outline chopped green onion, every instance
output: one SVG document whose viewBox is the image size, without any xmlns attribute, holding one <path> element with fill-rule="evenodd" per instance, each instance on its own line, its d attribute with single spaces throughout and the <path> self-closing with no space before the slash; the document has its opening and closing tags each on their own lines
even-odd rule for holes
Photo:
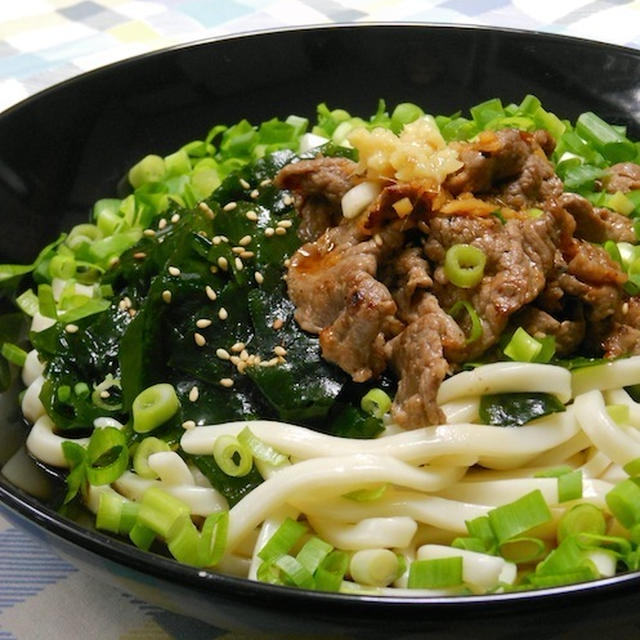
<svg viewBox="0 0 640 640">
<path fill-rule="evenodd" d="M 552 517 L 551 513 L 540 490 L 537 489 L 510 503 L 491 510 L 487 514 L 493 531 L 499 544 L 519 536 L 536 526 L 551 521 Z"/>
<path fill-rule="evenodd" d="M 38 296 L 39 310 L 42 315 L 53 319 L 57 319 L 57 310 L 51 285 L 47 284 L 40 284 L 38 287 Z"/>
<path fill-rule="evenodd" d="M 71 397 L 71 387 L 68 385 L 60 385 L 57 389 L 57 396 L 58 400 L 62 403 L 68 403 Z"/>
<path fill-rule="evenodd" d="M 372 388 L 361 398 L 361 406 L 362 410 L 378 419 L 382 418 L 391 408 L 392 401 L 388 394 L 381 389 L 377 388 Z"/>
<path fill-rule="evenodd" d="M 462 575 L 463 561 L 461 556 L 455 556 L 453 557 L 441 558 L 422 560 L 417 560 L 411 563 L 409 571 L 408 584 L 408 588 L 427 589 L 433 589 L 457 586 L 462 584 Z"/>
<path fill-rule="evenodd" d="M 480 538 L 472 537 L 457 537 L 451 542 L 451 546 L 454 548 L 482 553 L 487 553 L 487 548 L 484 543 Z"/>
<path fill-rule="evenodd" d="M 451 308 L 448 313 L 455 318 L 462 309 L 466 310 L 471 323 L 471 329 L 468 336 L 465 340 L 465 344 L 469 344 L 480 338 L 483 332 L 482 322 L 473 306 L 467 300 L 458 300 Z"/>
<path fill-rule="evenodd" d="M 103 492 L 100 495 L 96 517 L 96 528 L 116 533 L 120 533 L 120 525 L 122 514 L 122 510 L 125 499 L 121 496 L 115 493 L 109 492 Z"/>
<path fill-rule="evenodd" d="M 93 485 L 100 485 L 109 484 L 121 476 L 128 466 L 129 456 L 124 433 L 113 427 L 96 428 L 91 436 L 87 449 L 87 462 L 86 473 L 88 481 Z"/>
<path fill-rule="evenodd" d="M 140 507 L 139 503 L 125 500 L 122 505 L 119 529 L 119 532 L 124 535 L 128 535 L 137 522 Z"/>
<path fill-rule="evenodd" d="M 209 567 L 217 565 L 223 557 L 226 546 L 229 521 L 229 515 L 228 511 L 224 511 L 213 513 L 208 515 L 203 525 L 198 549 L 199 557 L 200 565 Z"/>
<path fill-rule="evenodd" d="M 155 429 L 165 423 L 176 414 L 179 408 L 180 404 L 173 386 L 166 383 L 160 383 L 147 388 L 138 394 L 132 404 L 133 420 L 133 429 L 138 433 L 146 433 Z"/>
<path fill-rule="evenodd" d="M 640 476 L 640 458 L 637 458 L 624 465 L 623 469 L 626 473 L 632 477 Z"/>
<path fill-rule="evenodd" d="M 558 524 L 557 533 L 558 542 L 562 542 L 565 538 L 582 533 L 591 533 L 601 535 L 605 533 L 606 529 L 606 522 L 602 510 L 592 504 L 586 503 L 582 503 L 574 506 L 563 515 Z"/>
<path fill-rule="evenodd" d="M 133 466 L 135 471 L 140 477 L 148 479 L 155 479 L 159 475 L 148 465 L 148 457 L 155 453 L 171 450 L 169 446 L 165 441 L 155 437 L 146 437 L 140 442 L 135 451 L 133 458 Z"/>
<path fill-rule="evenodd" d="M 629 406 L 625 404 L 617 404 L 615 405 L 607 405 L 606 408 L 607 412 L 613 421 L 619 424 L 628 424 L 630 419 L 630 415 Z"/>
<path fill-rule="evenodd" d="M 77 494 L 83 487 L 86 481 L 86 451 L 84 447 L 72 441 L 66 440 L 61 443 L 61 447 L 63 454 L 69 465 L 71 470 L 66 476 L 67 491 L 63 503 L 68 504 Z"/>
<path fill-rule="evenodd" d="M 73 278 L 76 273 L 76 260 L 72 257 L 58 254 L 52 257 L 49 263 L 49 272 L 52 278 L 60 278 L 66 280 Z"/>
<path fill-rule="evenodd" d="M 349 565 L 349 555 L 343 551 L 334 550 L 322 561 L 315 573 L 316 589 L 320 591 L 339 591 L 345 574 Z"/>
<path fill-rule="evenodd" d="M 9 342 L 2 343 L 1 352 L 2 356 L 14 364 L 20 367 L 23 367 L 25 363 L 27 355 L 26 351 L 16 345 Z"/>
<path fill-rule="evenodd" d="M 139 548 L 144 550 L 148 550 L 156 537 L 156 532 L 152 529 L 138 522 L 130 529 L 129 537 L 134 544 Z"/>
<path fill-rule="evenodd" d="M 312 589 L 316 585 L 313 577 L 305 567 L 295 558 L 287 554 L 285 554 L 274 560 L 274 563 L 285 576 L 286 581 L 300 588 Z"/>
<path fill-rule="evenodd" d="M 412 103 L 401 103 L 396 106 L 391 115 L 391 128 L 395 133 L 399 133 L 405 125 L 415 121 L 424 115 L 424 111 L 418 106 Z"/>
<path fill-rule="evenodd" d="M 78 397 L 85 398 L 89 396 L 91 392 L 89 386 L 84 382 L 79 382 L 74 385 L 74 392 Z"/>
<path fill-rule="evenodd" d="M 251 470 L 253 466 L 253 458 L 250 451 L 243 445 L 239 441 L 236 437 L 229 435 L 223 435 L 216 438 L 213 448 L 213 456 L 216 463 L 221 470 L 227 475 L 233 477 L 242 477 L 248 474 Z"/>
<path fill-rule="evenodd" d="M 238 441 L 247 449 L 249 450 L 255 459 L 265 462 L 273 466 L 277 467 L 285 464 L 288 460 L 287 456 L 278 452 L 272 447 L 254 435 L 247 426 L 237 436 Z"/>
<path fill-rule="evenodd" d="M 503 350 L 504 354 L 512 360 L 522 362 L 533 362 L 540 353 L 542 349 L 542 343 L 529 335 L 522 327 L 518 327 L 509 342 Z"/>
<path fill-rule="evenodd" d="M 634 159 L 637 152 L 634 144 L 609 124 L 592 112 L 585 112 L 578 117 L 575 127 L 576 132 L 585 140 L 593 144 L 594 147 L 603 154 L 606 159 L 613 163 L 628 161 Z"/>
<path fill-rule="evenodd" d="M 297 561 L 304 567 L 305 567 L 310 574 L 314 574 L 317 569 L 325 558 L 333 551 L 333 546 L 316 536 L 311 536 L 305 543 L 296 556 Z"/>
<path fill-rule="evenodd" d="M 480 283 L 484 274 L 484 269 L 486 262 L 486 256 L 483 251 L 469 244 L 457 244 L 450 247 L 445 254 L 444 271 L 446 278 L 454 285 L 463 288 L 470 288 L 475 286 Z"/>
<path fill-rule="evenodd" d="M 157 155 L 150 154 L 144 157 L 129 170 L 128 175 L 128 179 L 131 185 L 134 189 L 151 182 L 156 182 L 162 179 L 165 175 L 166 170 L 163 158 Z"/>
<path fill-rule="evenodd" d="M 609 508 L 612 513 L 625 528 L 629 529 L 634 525 L 640 523 L 640 478 L 630 478 L 619 483 L 605 495 L 605 499 Z"/>
<path fill-rule="evenodd" d="M 488 516 L 482 516 L 464 522 L 471 538 L 475 538 L 481 540 L 486 550 L 491 550 L 496 546 L 497 541 Z"/>
<path fill-rule="evenodd" d="M 58 320 L 62 323 L 71 323 L 94 314 L 102 312 L 109 308 L 110 304 L 108 300 L 100 299 L 86 299 L 83 304 L 81 304 L 62 313 L 58 316 Z"/>
<path fill-rule="evenodd" d="M 175 559 L 182 563 L 196 566 L 200 566 L 198 549 L 200 540 L 200 535 L 196 527 L 189 516 L 185 514 L 179 519 L 177 524 L 172 529 L 170 537 L 167 540 L 167 547 L 169 551 Z"/>
<path fill-rule="evenodd" d="M 39 305 L 38 298 L 31 289 L 27 289 L 20 295 L 16 299 L 16 303 L 21 310 L 30 317 L 33 317 L 39 310 Z"/>
<path fill-rule="evenodd" d="M 544 541 L 540 539 L 531 537 L 517 537 L 506 541 L 500 544 L 499 548 L 501 556 L 507 560 L 518 564 L 534 562 L 542 558 L 546 552 L 546 545 Z"/>
<path fill-rule="evenodd" d="M 260 558 L 266 562 L 272 562 L 279 557 L 288 553 L 291 549 L 306 532 L 308 528 L 303 524 L 298 522 L 290 518 L 286 518 L 276 531 L 257 554 Z"/>
<path fill-rule="evenodd" d="M 92 403 L 98 407 L 110 411 L 122 409 L 122 402 L 118 399 L 120 398 L 121 386 L 120 381 L 111 374 L 108 374 L 102 382 L 95 386 L 91 396 Z M 115 397 L 115 402 L 111 397 L 112 392 Z M 106 402 L 107 399 L 111 399 L 110 402 Z M 115 389 L 117 391 L 111 391 Z"/>
<path fill-rule="evenodd" d="M 365 489 L 355 490 L 347 493 L 342 497 L 358 502 L 372 502 L 382 497 L 388 488 L 388 484 L 385 483 L 370 489 Z"/>
<path fill-rule="evenodd" d="M 157 487 L 150 487 L 144 493 L 140 501 L 140 509 L 137 522 L 147 527 L 167 540 L 171 538 L 173 534 L 181 526 L 180 522 L 183 517 L 190 515 L 190 509 L 187 504 Z"/>
<path fill-rule="evenodd" d="M 607 207 L 623 215 L 628 216 L 634 211 L 635 205 L 625 194 L 620 191 L 618 191 L 606 199 L 606 205 Z"/>
<path fill-rule="evenodd" d="M 569 473 L 573 471 L 572 467 L 565 465 L 560 466 L 556 467 L 537 472 L 534 475 L 535 478 L 557 478 L 565 474 Z"/>
<path fill-rule="evenodd" d="M 557 479 L 558 487 L 558 499 L 560 503 L 578 499 L 582 497 L 582 473 L 579 469 L 565 474 L 560 475 Z"/>
</svg>

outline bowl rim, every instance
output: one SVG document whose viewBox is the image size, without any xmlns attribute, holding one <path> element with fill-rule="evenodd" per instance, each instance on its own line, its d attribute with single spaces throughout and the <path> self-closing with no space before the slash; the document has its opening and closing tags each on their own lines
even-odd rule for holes
<svg viewBox="0 0 640 640">
<path fill-rule="evenodd" d="M 94 529 L 88 529 L 62 516 L 10 482 L 0 472 L 0 506 L 13 511 L 22 518 L 45 529 L 47 533 L 65 543 L 76 545 L 85 551 L 124 566 L 185 587 L 196 587 L 220 597 L 255 597 L 257 601 L 276 607 L 281 599 L 288 610 L 293 605 L 322 603 L 337 607 L 374 606 L 378 609 L 414 608 L 418 605 L 432 609 L 443 608 L 447 611 L 484 605 L 490 611 L 507 603 L 536 603 L 544 606 L 559 596 L 567 598 L 601 597 L 637 587 L 640 582 L 640 571 L 622 573 L 609 578 L 548 588 L 493 594 L 454 596 L 425 596 L 329 593 L 268 584 L 181 564 L 171 558 L 148 552 Z M 640 65 L 640 49 L 576 36 L 526 29 L 483 25 L 410 21 L 372 22 L 293 25 L 289 27 L 261 29 L 201 38 L 158 48 L 108 63 L 80 73 L 37 91 L 0 112 L 0 122 L 45 97 L 62 89 L 112 71 L 143 63 L 149 59 L 175 54 L 188 49 L 206 48 L 231 41 L 252 40 L 263 37 L 273 37 L 283 33 L 324 32 L 339 30 L 404 29 L 410 30 L 465 31 L 490 34 L 495 33 L 517 38 L 532 38 L 538 41 L 551 41 L 608 50 L 635 58 Z"/>
</svg>

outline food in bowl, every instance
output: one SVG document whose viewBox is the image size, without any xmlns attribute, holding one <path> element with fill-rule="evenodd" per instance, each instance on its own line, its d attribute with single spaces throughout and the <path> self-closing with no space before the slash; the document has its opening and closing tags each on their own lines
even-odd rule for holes
<svg viewBox="0 0 640 640">
<path fill-rule="evenodd" d="M 59 507 L 68 515 L 81 504 L 96 514 L 96 527 L 192 565 L 278 584 L 352 593 L 460 595 L 552 586 L 602 577 L 638 568 L 640 446 L 635 385 L 640 384 L 639 270 L 635 216 L 640 213 L 640 151 L 623 130 L 587 111 L 572 125 L 547 111 L 529 95 L 518 105 L 491 100 L 471 108 L 470 118 L 425 115 L 417 105 L 400 104 L 389 115 L 383 102 L 368 121 L 321 105 L 311 134 L 304 118 L 220 126 L 168 156 L 146 156 L 128 172 L 129 193 L 96 202 L 90 223 L 76 226 L 43 250 L 31 266 L 3 265 L 0 274 L 10 284 L 29 276 L 34 286 L 20 289 L 15 302 L 30 319 L 30 352 L 7 339 L 2 354 L 23 369 L 23 414 L 33 424 L 26 444 L 31 454 L 44 464 L 69 469 Z"/>
</svg>

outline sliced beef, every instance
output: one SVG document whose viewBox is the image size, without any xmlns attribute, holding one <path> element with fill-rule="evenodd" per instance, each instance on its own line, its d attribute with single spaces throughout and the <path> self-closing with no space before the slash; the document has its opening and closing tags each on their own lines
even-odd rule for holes
<svg viewBox="0 0 640 640">
<path fill-rule="evenodd" d="M 302 218 L 298 233 L 303 241 L 315 240 L 329 227 L 338 224 L 342 215 L 341 208 L 341 200 L 344 194 L 355 185 L 354 177 L 358 165 L 347 158 L 319 156 L 313 159 L 301 161 L 287 165 L 278 173 L 275 183 L 278 188 L 291 190 L 294 195 L 296 207 Z"/>
<path fill-rule="evenodd" d="M 563 186 L 547 156 L 552 152 L 555 142 L 548 132 L 538 131 L 532 134 L 510 129 L 494 132 L 484 132 L 478 137 L 478 141 L 470 143 L 459 143 L 458 150 L 460 159 L 464 164 L 461 170 L 446 180 L 445 185 L 454 195 L 465 192 L 490 194 L 498 204 L 518 210 L 534 207 L 550 198 L 558 196 L 563 192 Z"/>
<path fill-rule="evenodd" d="M 610 193 L 614 193 L 618 191 L 626 192 L 640 188 L 640 165 L 630 162 L 622 162 L 614 165 L 607 169 L 605 177 L 603 181 L 606 190 Z"/>
<path fill-rule="evenodd" d="M 437 393 L 442 381 L 450 369 L 445 353 L 449 350 L 459 350 L 464 343 L 464 334 L 452 318 L 442 310 L 435 296 L 427 293 L 422 300 L 420 315 L 401 333 L 387 344 L 387 353 L 392 366 L 399 378 L 398 388 L 392 407 L 392 417 L 398 425 L 409 429 L 444 422 L 444 416 L 436 402 Z"/>
<path fill-rule="evenodd" d="M 602 346 L 605 357 L 611 358 L 629 355 L 640 355 L 640 299 L 636 297 L 629 297 L 620 301 L 613 316 L 611 326 L 609 331 L 602 341 Z"/>
<path fill-rule="evenodd" d="M 403 239 L 402 233 L 389 226 L 379 237 L 379 242 L 360 235 L 355 224 L 346 222 L 339 226 L 330 228 L 315 242 L 305 244 L 292 256 L 287 278 L 289 296 L 296 306 L 295 318 L 302 329 L 319 335 L 324 357 L 337 364 L 352 376 L 355 381 L 364 381 L 380 373 L 387 366 L 383 351 L 385 342 L 384 329 L 396 311 L 396 305 L 388 289 L 376 277 L 378 260 L 401 246 Z"/>
<path fill-rule="evenodd" d="M 461 299 L 468 300 L 479 315 L 483 326 L 482 336 L 459 352 L 450 354 L 455 361 L 462 361 L 483 352 L 497 341 L 512 314 L 535 299 L 545 287 L 546 277 L 554 267 L 558 247 L 566 243 L 573 228 L 572 219 L 565 213 L 557 209 L 536 218 L 529 218 L 523 221 L 511 220 L 503 225 L 494 218 L 487 219 L 458 217 L 448 218 L 436 217 L 430 223 L 430 236 L 424 247 L 428 257 L 434 261 L 442 264 L 447 249 L 454 244 L 462 243 L 471 244 L 482 250 L 487 257 L 484 276 L 480 284 L 472 289 L 460 289 L 449 284 L 442 266 L 437 267 L 434 276 L 434 292 L 446 310 Z"/>
<path fill-rule="evenodd" d="M 576 237 L 595 243 L 603 243 L 607 240 L 612 240 L 616 242 L 625 242 L 636 243 L 636 237 L 631 220 L 627 217 L 605 208 L 595 208 L 586 198 L 574 193 L 564 193 L 558 198 L 558 202 L 572 215 L 576 222 Z"/>
</svg>

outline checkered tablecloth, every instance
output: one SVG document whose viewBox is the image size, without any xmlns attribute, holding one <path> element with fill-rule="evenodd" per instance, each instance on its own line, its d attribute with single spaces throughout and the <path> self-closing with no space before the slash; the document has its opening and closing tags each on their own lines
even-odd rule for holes
<svg viewBox="0 0 640 640">
<path fill-rule="evenodd" d="M 174 44 L 219 35 L 286 26 L 340 22 L 390 21 L 417 21 L 490 25 L 561 33 L 640 48 L 640 0 L 224 0 L 0 0 L 0 111 L 42 89 L 77 74 L 130 56 Z M 219 638 L 239 640 L 240 636 L 168 613 L 100 583 L 74 567 L 0 518 L 0 640 L 66 640 L 73 638 L 100 640 L 107 638 L 157 640 L 174 639 L 205 640 Z"/>
</svg>

